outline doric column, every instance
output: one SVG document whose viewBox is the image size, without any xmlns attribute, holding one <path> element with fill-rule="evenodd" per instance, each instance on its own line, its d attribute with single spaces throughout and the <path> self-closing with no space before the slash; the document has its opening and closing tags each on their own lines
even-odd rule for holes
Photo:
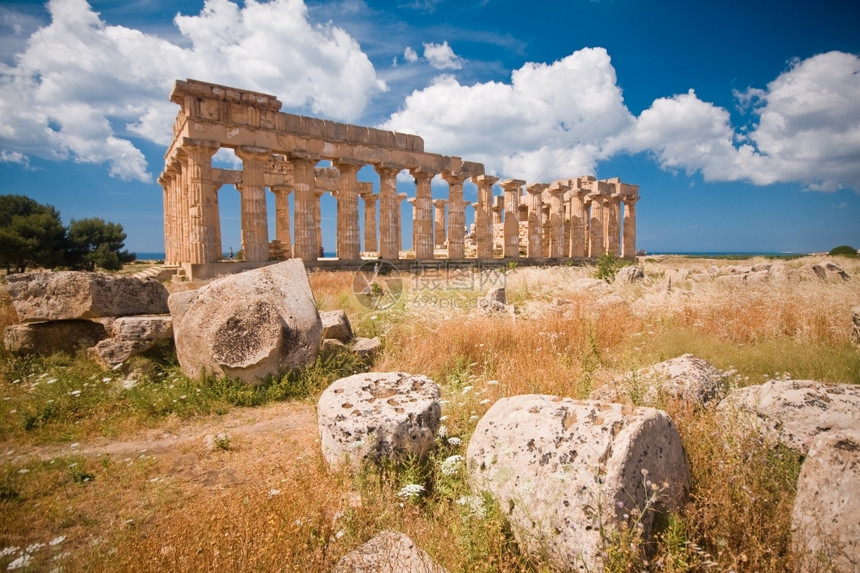
<svg viewBox="0 0 860 573">
<path fill-rule="evenodd" d="M 564 211 L 563 196 L 570 187 L 566 180 L 555 181 L 549 188 L 548 192 L 550 196 L 549 205 L 549 229 L 550 233 L 549 242 L 549 256 L 555 258 L 564 257 Z"/>
<path fill-rule="evenodd" d="M 243 169 L 241 189 L 241 234 L 242 248 L 245 261 L 254 262 L 264 262 L 268 260 L 268 228 L 264 178 L 266 168 L 272 156 L 271 150 L 254 147 L 240 147 L 234 152 L 243 161 Z"/>
<path fill-rule="evenodd" d="M 636 253 L 636 219 L 635 204 L 641 198 L 637 195 L 632 196 L 623 196 L 624 208 L 623 231 L 623 243 L 621 257 L 629 259 L 635 257 Z"/>
<path fill-rule="evenodd" d="M 189 233 L 189 198 L 187 182 L 188 182 L 188 171 L 186 157 L 186 153 L 180 148 L 177 157 L 179 161 L 179 168 L 177 176 L 177 227 L 178 234 L 176 244 L 176 248 L 177 260 L 181 263 L 190 262 Z"/>
<path fill-rule="evenodd" d="M 372 184 L 367 182 L 359 182 L 359 189 L 365 189 L 360 192 L 360 196 L 364 202 L 364 251 L 369 252 L 376 252 L 378 249 L 377 243 L 376 218 L 376 207 L 377 195 L 373 193 Z"/>
<path fill-rule="evenodd" d="M 504 210 L 504 196 L 492 196 L 492 225 L 494 226 L 503 224 L 502 214 Z"/>
<path fill-rule="evenodd" d="M 358 189 L 357 172 L 362 167 L 360 163 L 352 162 L 336 161 L 332 164 L 340 171 L 337 202 L 338 231 L 337 244 L 337 257 L 342 260 L 358 260 L 360 256 L 360 230 L 358 214 Z"/>
<path fill-rule="evenodd" d="M 408 198 L 407 193 L 401 193 L 397 195 L 396 210 L 395 212 L 396 216 L 396 232 L 397 254 L 398 259 L 403 248 L 402 235 L 402 202 Z"/>
<path fill-rule="evenodd" d="M 599 193 L 592 193 L 588 196 L 591 200 L 591 209 L 589 229 L 589 257 L 593 258 L 601 256 L 605 251 L 603 241 L 603 230 L 604 208 L 605 198 Z"/>
<path fill-rule="evenodd" d="M 295 189 L 294 204 L 294 232 L 295 238 L 294 257 L 307 261 L 315 261 L 319 255 L 319 249 L 315 224 L 315 209 L 314 168 L 319 158 L 303 154 L 292 153 L 287 156 L 293 167 Z"/>
<path fill-rule="evenodd" d="M 472 182 L 478 186 L 478 199 L 476 207 L 476 231 L 477 259 L 490 259 L 493 255 L 492 230 L 492 186 L 499 178 L 494 176 L 486 175 L 479 175 L 471 178 Z"/>
<path fill-rule="evenodd" d="M 189 226 L 188 230 L 189 252 L 190 257 L 186 262 L 197 263 L 217 262 L 220 257 L 220 244 L 216 244 L 220 225 L 216 191 L 211 171 L 211 158 L 218 149 L 218 144 L 209 142 L 186 143 L 182 146 L 185 153 L 188 176 L 187 183 Z"/>
<path fill-rule="evenodd" d="M 270 188 L 275 197 L 275 237 L 288 257 L 292 257 L 292 252 L 290 228 L 289 197 L 291 189 L 284 186 L 274 186 Z"/>
<path fill-rule="evenodd" d="M 463 183 L 468 176 L 459 172 L 444 171 L 442 177 L 449 185 L 448 214 L 448 259 L 463 259 L 465 255 L 464 237 L 465 233 L 465 222 L 463 198 Z"/>
<path fill-rule="evenodd" d="M 413 233 L 413 248 L 417 260 L 433 259 L 433 222 L 431 180 L 435 174 L 419 169 L 409 169 L 415 180 L 416 188 L 416 195 L 414 204 Z"/>
<path fill-rule="evenodd" d="M 621 211 L 620 209 L 621 195 L 617 193 L 613 193 L 612 195 L 608 196 L 605 209 L 605 225 L 606 235 L 605 242 L 606 252 L 616 256 L 620 256 Z"/>
<path fill-rule="evenodd" d="M 383 259 L 399 259 L 398 222 L 399 201 L 396 192 L 396 177 L 402 168 L 380 165 L 373 166 L 380 178 L 379 196 L 380 224 L 379 256 Z"/>
<path fill-rule="evenodd" d="M 519 258 L 519 213 L 520 199 L 522 192 L 522 187 L 526 182 L 522 180 L 508 179 L 500 183 L 504 191 L 504 237 L 503 256 L 506 258 Z"/>
<path fill-rule="evenodd" d="M 571 230 L 570 237 L 570 256 L 580 258 L 585 257 L 587 252 L 586 228 L 587 228 L 585 201 L 585 197 L 588 193 L 587 189 L 576 187 L 570 193 L 570 226 Z"/>
<path fill-rule="evenodd" d="M 446 238 L 445 225 L 445 207 L 446 201 L 439 199 L 432 202 L 435 208 L 435 227 L 434 231 L 435 243 L 435 247 L 440 249 L 444 247 Z"/>
<path fill-rule="evenodd" d="M 542 194 L 549 184 L 535 183 L 526 188 L 528 195 L 528 232 L 527 257 L 532 258 L 539 258 L 544 256 L 542 245 Z"/>
<path fill-rule="evenodd" d="M 179 241 L 179 234 L 177 226 L 178 214 L 178 207 L 177 202 L 178 198 L 179 182 L 181 168 L 177 162 L 171 162 L 164 170 L 159 180 L 164 190 L 163 198 L 164 202 L 164 229 L 165 261 L 166 265 L 175 265 L 179 263 L 177 246 Z"/>
<path fill-rule="evenodd" d="M 324 254 L 324 250 L 322 238 L 321 223 L 321 198 L 325 193 L 326 191 L 315 187 L 314 192 L 314 203 L 313 207 L 314 217 L 315 239 L 318 257 L 322 257 Z"/>
</svg>

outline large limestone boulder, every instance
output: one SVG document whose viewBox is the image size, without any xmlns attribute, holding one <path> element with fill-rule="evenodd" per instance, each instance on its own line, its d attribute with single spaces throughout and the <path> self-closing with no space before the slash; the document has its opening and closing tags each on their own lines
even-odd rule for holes
<svg viewBox="0 0 860 573">
<path fill-rule="evenodd" d="M 800 473 L 792 516 L 792 546 L 798 561 L 797 570 L 805 572 L 830 571 L 856 571 L 860 562 L 860 429 L 854 429 L 821 433 L 814 439 Z"/>
<path fill-rule="evenodd" d="M 632 284 L 644 280 L 645 277 L 643 267 L 636 265 L 622 267 L 622 268 L 617 271 L 614 282 L 618 284 Z"/>
<path fill-rule="evenodd" d="M 167 314 L 168 291 L 162 284 L 154 280 L 92 272 L 64 271 L 60 272 L 19 274 L 7 277 L 9 294 L 20 322 L 35 322 L 148 314 Z"/>
<path fill-rule="evenodd" d="M 322 393 L 318 403 L 318 421 L 323 453 L 329 464 L 335 467 L 347 460 L 357 466 L 366 461 L 378 463 L 384 460 L 399 461 L 411 456 L 421 457 L 433 447 L 435 435 L 440 423 L 441 407 L 439 401 L 440 393 L 437 384 L 427 377 L 399 372 L 369 372 L 338 379 Z"/>
<path fill-rule="evenodd" d="M 522 549 L 535 555 L 546 555 L 562 570 L 597 570 L 600 564 L 601 530 L 626 521 L 633 527 L 634 509 L 641 512 L 649 498 L 660 511 L 674 510 L 684 502 L 690 487 L 690 475 L 677 427 L 666 413 L 652 408 L 637 408 L 602 402 L 574 400 L 545 395 L 522 395 L 498 400 L 478 423 L 467 449 L 467 465 L 473 488 L 491 492 L 509 515 L 514 533 Z M 640 517 L 644 535 L 649 536 L 654 514 L 645 510 Z"/>
<path fill-rule="evenodd" d="M 15 324 L 6 327 L 4 333 L 4 344 L 7 350 L 13 351 L 46 354 L 57 352 L 75 353 L 82 348 L 88 348 L 109 336 L 105 326 L 99 322 L 86 320 L 64 320 L 58 321 L 31 323 Z"/>
<path fill-rule="evenodd" d="M 184 373 L 194 378 L 206 372 L 218 375 L 226 375 L 251 383 L 282 370 L 305 366 L 315 360 L 321 340 L 322 326 L 303 263 L 295 259 L 215 280 L 197 290 L 172 294 L 169 300 L 177 356 Z"/>
<path fill-rule="evenodd" d="M 652 406 L 657 405 L 664 398 L 681 400 L 698 405 L 703 405 L 723 397 L 727 389 L 729 374 L 716 368 L 706 361 L 691 354 L 684 355 L 641 369 L 634 374 L 621 377 L 595 390 L 589 395 L 589 399 L 616 402 L 632 402 Z"/>
<path fill-rule="evenodd" d="M 852 384 L 827 384 L 806 380 L 780 380 L 737 389 L 730 392 L 718 407 L 719 414 L 726 420 L 725 427 L 743 431 L 759 432 L 768 443 L 780 443 L 802 454 L 806 453 L 814 437 L 822 432 L 835 430 L 856 428 L 860 415 L 860 386 Z"/>
<path fill-rule="evenodd" d="M 352 552 L 344 556 L 338 563 L 332 573 L 445 573 L 446 570 L 437 564 L 405 534 L 387 530 L 382 532 Z"/>
</svg>

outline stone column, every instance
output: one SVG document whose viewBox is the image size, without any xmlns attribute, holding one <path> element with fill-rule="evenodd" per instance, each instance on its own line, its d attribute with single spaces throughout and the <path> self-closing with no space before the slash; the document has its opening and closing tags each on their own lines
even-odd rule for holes
<svg viewBox="0 0 860 573">
<path fill-rule="evenodd" d="M 422 260 L 433 259 L 434 254 L 432 210 L 432 199 L 431 180 L 435 174 L 419 169 L 409 169 L 415 180 L 416 188 L 416 195 L 414 205 L 413 232 L 413 247 L 416 259 Z"/>
<path fill-rule="evenodd" d="M 365 189 L 359 194 L 364 202 L 364 251 L 369 252 L 376 252 L 378 249 L 377 243 L 376 220 L 376 205 L 377 195 L 373 193 L 372 184 L 367 182 L 359 182 L 359 188 Z"/>
<path fill-rule="evenodd" d="M 177 175 L 177 210 L 178 214 L 177 221 L 177 229 L 178 233 L 176 243 L 177 260 L 181 263 L 190 262 L 189 234 L 189 211 L 190 205 L 188 191 L 188 171 L 186 158 L 187 154 L 180 148 L 177 157 L 179 161 L 179 169 Z"/>
<path fill-rule="evenodd" d="M 587 253 L 586 227 L 587 229 L 585 202 L 585 197 L 588 193 L 588 189 L 576 188 L 570 192 L 570 256 L 577 258 L 585 257 Z"/>
<path fill-rule="evenodd" d="M 290 228 L 289 196 L 292 191 L 287 187 L 283 186 L 274 186 L 270 188 L 275 197 L 275 239 L 279 242 L 281 247 L 286 254 L 288 258 L 292 257 L 292 252 Z"/>
<path fill-rule="evenodd" d="M 243 162 L 242 182 L 240 186 L 241 198 L 241 246 L 245 261 L 252 262 L 264 262 L 268 260 L 268 227 L 264 177 L 266 168 L 272 156 L 271 150 L 254 147 L 240 147 L 234 152 Z"/>
<path fill-rule="evenodd" d="M 549 243 L 549 256 L 553 258 L 559 258 L 564 256 L 564 210 L 563 197 L 569 187 L 566 181 L 556 181 L 549 187 L 548 192 L 550 196 L 549 205 L 550 210 L 549 215 L 549 228 L 550 232 Z"/>
<path fill-rule="evenodd" d="M 445 225 L 445 200 L 439 199 L 433 202 L 435 209 L 435 248 L 440 249 L 444 247 L 446 238 Z"/>
<path fill-rule="evenodd" d="M 475 236 L 477 248 L 477 259 L 489 259 L 493 257 L 492 212 L 492 186 L 499 178 L 494 176 L 486 175 L 479 175 L 471 178 L 472 182 L 478 186 L 478 199 L 476 207 L 476 215 L 475 219 L 476 229 Z"/>
<path fill-rule="evenodd" d="M 307 261 L 316 261 L 319 255 L 319 249 L 315 224 L 315 210 L 314 167 L 318 161 L 316 157 L 303 154 L 291 153 L 287 156 L 293 167 L 295 187 L 294 206 L 294 232 L 295 236 L 294 257 Z"/>
<path fill-rule="evenodd" d="M 179 239 L 179 234 L 177 226 L 178 214 L 178 198 L 179 180 L 181 168 L 176 161 L 166 166 L 159 180 L 164 190 L 163 196 L 164 206 L 164 233 L 165 255 L 165 265 L 175 265 L 179 263 L 177 244 Z"/>
<path fill-rule="evenodd" d="M 527 258 L 540 258 L 544 256 L 542 245 L 542 194 L 549 184 L 535 183 L 526 188 L 528 195 L 528 231 Z"/>
<path fill-rule="evenodd" d="M 623 196 L 624 206 L 623 233 L 623 243 L 621 257 L 629 259 L 635 258 L 636 253 L 636 218 L 635 205 L 640 197 L 637 195 L 633 196 Z"/>
<path fill-rule="evenodd" d="M 188 212 L 189 218 L 188 238 L 190 250 L 190 257 L 186 262 L 197 263 L 217 262 L 220 257 L 220 244 L 216 245 L 220 225 L 215 184 L 212 177 L 211 158 L 218 149 L 217 143 L 206 142 L 183 143 L 188 174 L 187 187 L 189 206 Z"/>
<path fill-rule="evenodd" d="M 499 238 L 499 230 L 503 231 L 502 222 L 502 215 L 504 208 L 504 196 L 493 196 L 491 233 L 492 241 L 492 247 L 494 256 L 497 249 L 501 251 L 503 249 L 504 241 L 503 236 Z"/>
<path fill-rule="evenodd" d="M 338 185 L 337 210 L 338 222 L 337 255 L 340 260 L 358 260 L 360 256 L 360 230 L 358 214 L 358 188 L 357 173 L 362 164 L 354 162 L 336 161 L 332 164 L 341 172 Z"/>
<path fill-rule="evenodd" d="M 605 198 L 599 193 L 591 193 L 589 196 L 591 200 L 591 211 L 589 229 L 589 257 L 594 258 L 601 256 L 605 251 L 603 241 L 603 230 L 604 208 Z"/>
<path fill-rule="evenodd" d="M 396 192 L 396 177 L 402 168 L 379 165 L 373 166 L 380 178 L 379 197 L 380 219 L 380 235 L 379 256 L 383 259 L 395 260 L 399 258 L 398 223 L 399 202 Z"/>
<path fill-rule="evenodd" d="M 620 210 L 621 194 L 614 193 L 607 197 L 605 212 L 605 223 L 606 237 L 605 244 L 606 252 L 616 256 L 620 255 L 621 212 Z"/>
<path fill-rule="evenodd" d="M 503 256 L 506 258 L 519 258 L 519 210 L 522 187 L 526 182 L 522 180 L 508 179 L 500 183 L 504 191 L 504 237 Z"/>
<path fill-rule="evenodd" d="M 407 193 L 401 193 L 397 195 L 396 210 L 396 233 L 397 253 L 397 257 L 400 258 L 400 253 L 403 249 L 402 234 L 402 202 L 407 199 Z"/>
<path fill-rule="evenodd" d="M 449 185 L 448 214 L 448 259 L 463 259 L 465 255 L 464 237 L 465 233 L 465 222 L 463 196 L 463 183 L 468 176 L 459 172 L 444 171 L 442 177 Z"/>
<path fill-rule="evenodd" d="M 324 253 L 323 240 L 322 242 L 321 219 L 321 198 L 325 193 L 327 191 L 316 188 L 314 191 L 314 218 L 315 238 L 317 249 L 317 256 L 322 257 Z"/>
</svg>

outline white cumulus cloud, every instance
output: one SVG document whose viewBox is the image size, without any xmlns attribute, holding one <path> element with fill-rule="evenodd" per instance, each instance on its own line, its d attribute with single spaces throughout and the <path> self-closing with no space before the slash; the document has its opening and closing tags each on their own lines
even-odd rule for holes
<svg viewBox="0 0 860 573">
<path fill-rule="evenodd" d="M 430 64 L 433 68 L 440 69 L 461 69 L 463 66 L 463 59 L 456 55 L 445 40 L 442 44 L 430 43 L 424 43 L 424 57 Z"/>
<path fill-rule="evenodd" d="M 404 50 L 404 58 L 407 62 L 414 63 L 418 61 L 418 55 L 416 51 L 411 47 L 406 47 Z"/>
<path fill-rule="evenodd" d="M 150 180 L 149 165 L 133 141 L 136 136 L 162 145 L 170 141 L 171 125 L 178 108 L 167 100 L 173 81 L 189 77 L 274 94 L 289 108 L 346 121 L 358 119 L 372 96 L 386 89 L 366 55 L 347 33 L 332 24 L 318 25 L 310 23 L 303 0 L 275 0 L 265 3 L 247 0 L 242 8 L 228 0 L 207 0 L 199 15 L 176 15 L 175 25 L 191 47 L 182 47 L 157 36 L 104 22 L 85 0 L 51 0 L 47 6 L 52 21 L 29 36 L 25 49 L 16 56 L 14 64 L 0 64 L 0 148 L 9 158 L 11 153 L 108 165 L 111 174 L 123 179 Z"/>
<path fill-rule="evenodd" d="M 601 147 L 606 138 L 626 128 L 634 120 L 625 106 L 609 56 L 604 48 L 584 49 L 551 64 L 528 63 L 512 73 L 510 83 L 488 82 L 465 86 L 449 75 L 439 76 L 431 85 L 408 96 L 402 109 L 391 115 L 384 128 L 419 134 L 425 139 L 425 149 L 484 163 L 489 172 L 530 180 L 569 177 L 594 172 L 597 160 L 602 156 Z"/>
</svg>

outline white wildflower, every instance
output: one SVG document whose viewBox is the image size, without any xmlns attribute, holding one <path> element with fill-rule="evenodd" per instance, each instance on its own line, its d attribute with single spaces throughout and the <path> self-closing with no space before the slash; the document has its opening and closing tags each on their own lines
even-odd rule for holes
<svg viewBox="0 0 860 573">
<path fill-rule="evenodd" d="M 103 379 L 102 377 L 102 382 L 106 383 L 111 381 L 112 379 L 109 377 L 104 377 Z"/>
<path fill-rule="evenodd" d="M 413 499 L 419 497 L 423 493 L 425 489 L 423 485 L 417 484 L 407 484 L 406 486 L 402 487 L 399 491 L 397 495 L 402 498 L 409 499 Z"/>
<path fill-rule="evenodd" d="M 448 436 L 448 431 L 447 427 L 443 424 L 444 425 L 440 425 L 438 431 L 438 435 L 443 438 Z"/>
<path fill-rule="evenodd" d="M 490 399 L 484 399 L 479 402 L 479 404 L 484 405 L 492 403 Z"/>
<path fill-rule="evenodd" d="M 57 382 L 57 380 L 56 378 L 52 378 L 48 380 L 47 379 L 46 384 L 53 384 Z"/>
<path fill-rule="evenodd" d="M 7 567 L 8 571 L 24 568 L 29 566 L 31 559 L 29 554 L 25 553 L 16 559 L 9 563 Z"/>
<path fill-rule="evenodd" d="M 483 501 L 483 498 L 479 496 L 470 495 L 461 497 L 456 500 L 457 504 L 468 508 L 471 515 L 478 517 L 482 519 L 486 517 L 487 511 Z"/>
<path fill-rule="evenodd" d="M 455 475 L 458 471 L 464 459 L 464 457 L 460 455 L 452 455 L 441 462 L 440 467 L 441 472 L 445 475 L 450 476 Z"/>
<path fill-rule="evenodd" d="M 18 470 L 19 475 L 20 474 L 25 474 L 30 472 L 31 471 L 27 468 L 22 468 Z"/>
<path fill-rule="evenodd" d="M 53 547 L 63 542 L 66 538 L 65 536 L 58 536 L 49 542 L 49 545 Z"/>
<path fill-rule="evenodd" d="M 78 396 L 81 394 L 81 390 L 74 390 L 70 392 L 69 391 L 69 395 L 74 396 Z"/>
<path fill-rule="evenodd" d="M 0 550 L 0 557 L 3 557 L 17 553 L 20 548 L 16 546 L 8 546 Z"/>
<path fill-rule="evenodd" d="M 122 382 L 122 387 L 127 390 L 134 388 L 137 384 L 137 380 L 133 379 L 127 379 Z"/>
<path fill-rule="evenodd" d="M 267 497 L 270 498 L 277 496 L 281 494 L 281 491 L 273 488 L 274 489 L 269 490 Z"/>
<path fill-rule="evenodd" d="M 466 394 L 472 390 L 473 388 L 473 386 L 471 385 L 467 385 L 469 386 L 466 386 L 462 389 L 461 394 Z"/>
<path fill-rule="evenodd" d="M 488 385 L 499 385 L 499 381 L 497 380 L 490 380 L 485 383 Z"/>
<path fill-rule="evenodd" d="M 448 446 L 449 445 L 454 446 L 456 447 L 461 445 L 462 443 L 462 439 L 458 437 L 451 437 L 447 439 Z"/>
<path fill-rule="evenodd" d="M 37 542 L 30 545 L 25 549 L 25 552 L 31 554 L 35 553 L 37 551 L 45 545 L 42 543 Z"/>
</svg>

